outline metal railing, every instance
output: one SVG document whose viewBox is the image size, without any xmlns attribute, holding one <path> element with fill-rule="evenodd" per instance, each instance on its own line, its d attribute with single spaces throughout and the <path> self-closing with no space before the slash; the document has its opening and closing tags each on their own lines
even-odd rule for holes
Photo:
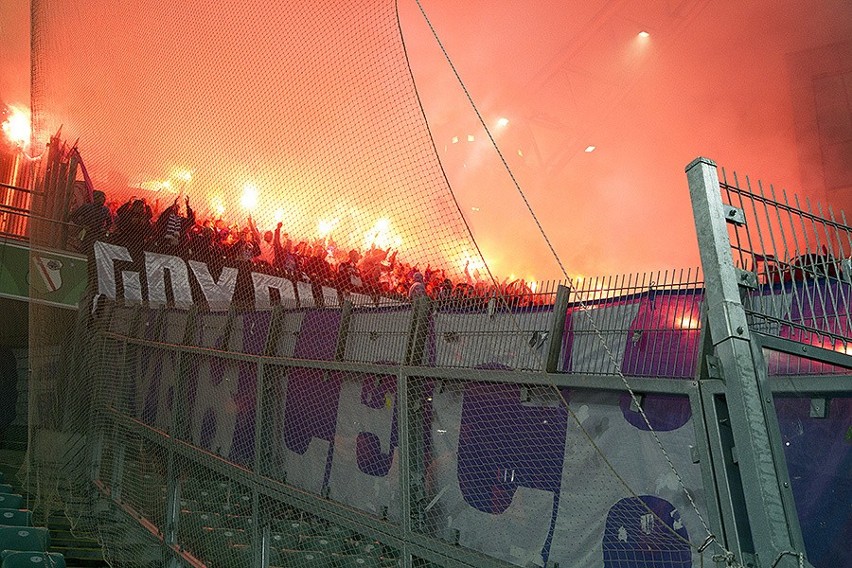
<svg viewBox="0 0 852 568">
<path fill-rule="evenodd" d="M 751 203 L 772 209 L 766 197 L 719 182 L 713 162 L 698 160 L 688 170 L 703 268 L 695 270 L 586 280 L 572 289 L 547 287 L 548 305 L 502 308 L 488 303 L 454 311 L 430 304 L 287 309 L 217 312 L 115 305 L 103 310 L 81 310 L 76 341 L 72 344 L 56 410 L 69 431 L 88 435 L 68 448 L 63 476 L 76 471 L 80 491 L 119 515 L 100 528 L 105 548 L 115 560 L 122 547 L 108 534 L 116 520 L 146 535 L 164 563 L 276 566 L 281 522 L 296 522 L 340 537 L 348 546 L 381 545 L 381 562 L 396 566 L 585 566 L 600 563 L 599 554 L 640 554 L 623 535 L 646 534 L 645 549 L 663 551 L 669 565 L 835 566 L 839 548 L 825 541 L 826 526 L 845 513 L 835 508 L 843 451 L 830 436 L 851 407 L 847 355 L 784 331 L 807 326 L 808 333 L 846 335 L 849 315 L 835 286 L 846 286 L 842 271 L 821 273 L 794 262 L 806 249 L 761 248 Z M 230 528 L 197 530 L 198 513 L 205 500 L 199 485 L 223 490 L 209 505 L 224 508 L 218 519 L 240 518 L 243 543 L 216 543 L 205 538 Z M 801 356 L 845 370 L 846 375 L 809 375 L 787 368 L 784 377 L 769 378 L 767 358 Z M 322 355 L 300 353 L 295 344 L 313 328 L 332 334 Z M 817 309 L 815 318 L 776 305 L 787 298 L 793 307 L 800 296 Z M 814 224 L 845 235 L 844 224 L 812 215 Z M 771 254 L 782 259 L 781 269 L 753 269 Z M 335 322 L 324 328 L 305 327 L 306 314 Z M 722 202 L 721 195 L 735 196 L 738 208 Z M 605 342 L 618 365 L 597 348 Z M 350 558 L 341 552 L 328 552 L 338 563 Z M 597 331 L 582 323 L 591 314 Z M 815 278 L 796 277 L 796 267 Z M 47 427 L 34 415 L 35 430 Z M 775 212 L 790 207 L 775 201 Z"/>
</svg>

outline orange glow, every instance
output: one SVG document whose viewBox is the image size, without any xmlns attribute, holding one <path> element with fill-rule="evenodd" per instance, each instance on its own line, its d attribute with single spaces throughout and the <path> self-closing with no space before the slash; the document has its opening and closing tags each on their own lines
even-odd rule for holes
<svg viewBox="0 0 852 568">
<path fill-rule="evenodd" d="M 257 208 L 259 191 L 256 185 L 247 182 L 243 187 L 243 193 L 239 204 L 246 210 L 250 212 Z"/>
<path fill-rule="evenodd" d="M 213 196 L 210 200 L 210 208 L 215 214 L 217 218 L 221 218 L 225 211 L 225 207 L 224 202 L 221 196 Z"/>
<path fill-rule="evenodd" d="M 172 191 L 172 185 L 170 180 L 146 180 L 138 183 L 138 187 L 144 190 L 156 192 L 167 191 Z"/>
<path fill-rule="evenodd" d="M 402 237 L 396 234 L 391 231 L 391 221 L 387 218 L 379 218 L 371 228 L 366 232 L 363 243 L 365 250 L 374 246 L 382 249 L 399 248 L 402 243 Z"/>
<path fill-rule="evenodd" d="M 7 138 L 14 144 L 24 148 L 29 143 L 31 135 L 31 129 L 29 113 L 26 109 L 14 106 L 9 107 L 10 112 L 8 118 L 2 125 L 2 129 Z"/>
<path fill-rule="evenodd" d="M 677 328 L 686 330 L 699 328 L 699 321 L 690 314 L 679 317 L 676 317 L 674 323 Z"/>
<path fill-rule="evenodd" d="M 840 342 L 838 342 L 838 344 L 835 349 L 837 351 L 843 353 L 847 355 L 852 355 L 852 345 L 848 344 L 844 344 Z"/>
<path fill-rule="evenodd" d="M 332 220 L 319 220 L 318 225 L 318 233 L 320 238 L 325 239 L 329 236 L 332 231 L 337 225 L 340 219 L 336 218 Z"/>
</svg>

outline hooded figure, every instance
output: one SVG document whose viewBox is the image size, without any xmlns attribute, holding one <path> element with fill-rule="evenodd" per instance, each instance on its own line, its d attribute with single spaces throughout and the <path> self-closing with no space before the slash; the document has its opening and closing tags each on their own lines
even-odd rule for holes
<svg viewBox="0 0 852 568">
<path fill-rule="evenodd" d="M 426 289 L 424 283 L 424 279 L 423 275 L 419 272 L 415 272 L 413 276 L 414 281 L 410 287 L 408 293 L 409 299 L 413 300 L 419 297 L 426 295 Z"/>
</svg>

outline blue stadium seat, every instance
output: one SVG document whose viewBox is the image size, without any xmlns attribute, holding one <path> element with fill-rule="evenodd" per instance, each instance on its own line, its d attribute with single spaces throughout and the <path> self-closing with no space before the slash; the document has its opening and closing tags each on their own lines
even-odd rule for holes
<svg viewBox="0 0 852 568">
<path fill-rule="evenodd" d="M 8 526 L 0 526 L 0 550 L 23 551 L 38 551 L 42 552 L 46 551 L 49 545 L 49 531 L 45 528 L 20 527 Z"/>
<path fill-rule="evenodd" d="M 16 552 L 7 551 L 3 552 L 2 568 L 66 568 L 65 560 L 63 555 L 58 553 L 26 552 Z"/>
<path fill-rule="evenodd" d="M 22 495 L 18 494 L 4 493 L 0 493 L 0 508 L 18 509 L 22 508 L 24 504 L 24 500 Z"/>
<path fill-rule="evenodd" d="M 32 526 L 32 512 L 22 509 L 14 509 L 0 508 L 0 525 L 13 526 Z"/>
<path fill-rule="evenodd" d="M 0 493 L 4 493 L 9 494 L 13 493 L 14 489 L 12 485 L 4 483 L 0 483 Z"/>
</svg>

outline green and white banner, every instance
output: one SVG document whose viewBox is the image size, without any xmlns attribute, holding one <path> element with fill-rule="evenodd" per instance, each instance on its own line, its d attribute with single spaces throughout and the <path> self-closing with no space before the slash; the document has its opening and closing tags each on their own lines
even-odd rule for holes
<svg viewBox="0 0 852 568">
<path fill-rule="evenodd" d="M 65 252 L 41 249 L 31 249 L 26 244 L 0 239 L 0 297 L 32 301 L 60 307 L 76 309 L 87 285 L 87 261 L 83 256 Z"/>
</svg>

